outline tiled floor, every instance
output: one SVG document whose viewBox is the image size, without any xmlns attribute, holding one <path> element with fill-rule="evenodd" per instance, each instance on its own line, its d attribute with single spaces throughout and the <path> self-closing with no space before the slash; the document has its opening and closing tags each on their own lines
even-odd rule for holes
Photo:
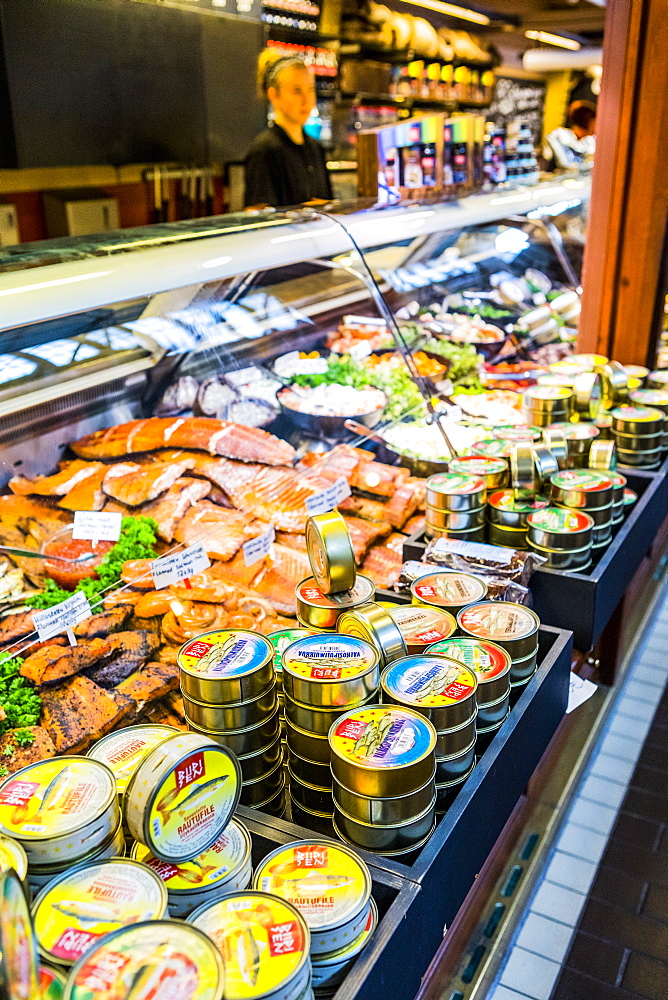
<svg viewBox="0 0 668 1000">
<path fill-rule="evenodd" d="M 668 589 L 654 615 L 653 623 L 628 672 L 610 716 L 568 812 L 547 865 L 488 1000 L 634 1000 L 638 997 L 668 1000 L 668 792 L 666 782 L 668 755 Z"/>
</svg>

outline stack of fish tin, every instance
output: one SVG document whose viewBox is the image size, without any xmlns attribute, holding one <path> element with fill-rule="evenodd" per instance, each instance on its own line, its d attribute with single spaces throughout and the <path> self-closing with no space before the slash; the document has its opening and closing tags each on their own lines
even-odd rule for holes
<svg viewBox="0 0 668 1000">
<path fill-rule="evenodd" d="M 285 744 L 285 722 L 284 699 L 282 668 L 282 654 L 287 647 L 299 639 L 312 634 L 316 634 L 315 629 L 299 628 L 284 628 L 268 634 L 267 637 L 274 649 L 274 661 L 273 661 L 280 718 L 281 736 Z"/>
<path fill-rule="evenodd" d="M 662 444 L 662 451 L 668 451 L 668 380 L 665 387 L 661 389 L 639 389 L 630 393 L 630 400 L 633 405 L 637 407 L 649 407 L 659 409 L 664 415 L 664 422 Z"/>
<path fill-rule="evenodd" d="M 561 432 L 566 440 L 568 452 L 568 463 L 571 468 L 584 468 L 588 467 L 589 454 L 592 443 L 601 435 L 601 428 L 594 423 L 581 421 L 577 423 L 554 422 L 546 429 Z M 610 418 L 610 425 L 613 419 Z"/>
<path fill-rule="evenodd" d="M 612 423 L 612 433 L 616 444 L 619 461 L 623 465 L 646 469 L 655 469 L 660 465 L 664 444 L 665 419 L 663 411 L 656 407 L 635 405 L 617 407 L 611 411 Z"/>
<path fill-rule="evenodd" d="M 340 633 L 364 640 L 376 648 L 379 654 L 380 666 L 383 667 L 397 659 L 406 655 L 409 650 L 400 625 L 396 623 L 388 610 L 374 602 L 370 602 L 353 611 L 343 612 L 338 621 L 338 629 Z"/>
<path fill-rule="evenodd" d="M 487 585 L 481 578 L 471 574 L 442 569 L 420 576 L 411 586 L 411 594 L 413 605 L 424 605 L 439 610 L 442 614 L 447 615 L 448 623 L 452 623 L 447 635 L 436 636 L 424 644 L 423 648 L 409 648 L 408 652 L 412 654 L 425 652 L 429 645 L 437 641 L 446 639 L 456 631 L 456 616 L 465 607 L 484 600 L 487 595 Z M 396 616 L 399 610 L 405 611 L 409 609 L 397 609 L 391 613 Z"/>
<path fill-rule="evenodd" d="M 487 516 L 487 541 L 492 544 L 522 550 L 527 548 L 527 527 L 529 514 L 549 506 L 549 500 L 543 497 L 534 495 L 532 491 L 507 489 L 494 492 L 488 497 Z"/>
<path fill-rule="evenodd" d="M 388 702 L 408 707 L 428 718 L 436 730 L 436 811 L 440 814 L 444 812 L 475 766 L 477 701 L 477 674 L 458 659 L 453 659 L 440 654 L 432 653 L 407 657 L 397 661 L 384 670 L 381 680 L 383 699 Z"/>
<path fill-rule="evenodd" d="M 349 635 L 332 633 L 311 635 L 297 641 L 283 652 L 283 668 L 290 791 L 293 821 L 328 833 L 332 817 L 332 786 L 328 734 L 335 721 L 351 708 L 365 704 L 376 696 L 380 677 L 379 653 L 370 643 Z"/>
<path fill-rule="evenodd" d="M 449 473 L 472 476 L 484 479 L 488 491 L 498 489 L 507 485 L 509 477 L 509 464 L 504 456 L 495 456 L 472 454 L 470 455 L 451 459 L 448 465 Z"/>
<path fill-rule="evenodd" d="M 612 508 L 614 488 L 611 474 L 588 469 L 561 470 L 551 477 L 551 495 L 555 506 L 577 510 L 588 515 L 593 520 L 592 539 L 592 548 L 596 550 L 607 546 L 612 537 Z"/>
<path fill-rule="evenodd" d="M 447 537 L 468 541 L 484 541 L 485 509 L 487 487 L 486 480 L 479 476 L 450 472 L 433 475 L 426 481 L 426 496 L 425 533 L 428 538 Z M 485 462 L 484 458 L 474 458 L 478 462 Z M 505 463 L 504 459 L 495 460 Z"/>
<path fill-rule="evenodd" d="M 647 388 L 656 389 L 664 389 L 668 390 L 668 369 L 661 369 L 649 372 L 646 381 Z"/>
<path fill-rule="evenodd" d="M 261 861 L 255 873 L 254 888 L 282 898 L 299 910 L 310 931 L 310 955 L 314 993 L 319 1000 L 333 995 L 356 958 L 368 943 L 377 923 L 378 916 L 376 905 L 371 895 L 372 881 L 369 869 L 361 858 L 346 846 L 325 840 L 317 841 L 297 841 L 277 848 Z"/>
<path fill-rule="evenodd" d="M 425 844 L 435 828 L 436 790 L 435 784 L 437 735 L 433 725 L 423 715 L 402 705 L 369 705 L 347 712 L 329 729 L 334 805 L 334 827 L 339 838 L 350 845 L 373 851 L 382 856 L 405 859 Z"/>
<path fill-rule="evenodd" d="M 553 423 L 567 422 L 571 420 L 575 398 L 573 390 L 564 386 L 554 386 L 536 385 L 525 390 L 522 395 L 523 414 L 526 422 L 529 426 L 544 428 Z"/>
<path fill-rule="evenodd" d="M 566 572 L 582 572 L 591 565 L 594 521 L 587 513 L 574 509 L 555 507 L 548 507 L 529 515 L 527 539 L 529 547 L 547 560 L 545 565 L 549 568 L 556 569 Z"/>
<path fill-rule="evenodd" d="M 186 718 L 191 729 L 230 749 L 238 758 L 243 780 L 241 804 L 277 815 L 282 814 L 284 782 L 279 710 L 274 669 L 274 647 L 265 636 L 243 630 L 230 631 L 220 630 L 205 633 L 181 646 L 177 657 Z"/>
<path fill-rule="evenodd" d="M 511 691 L 511 701 L 518 697 L 531 679 L 536 669 L 540 621 L 535 613 L 523 605 L 511 602 L 487 602 L 473 605 L 459 613 L 457 621 L 460 631 L 466 636 L 495 643 L 507 652 L 511 659 L 510 671 Z M 503 720 L 485 727 L 478 726 L 478 750 L 483 752 L 503 722 Z"/>
</svg>

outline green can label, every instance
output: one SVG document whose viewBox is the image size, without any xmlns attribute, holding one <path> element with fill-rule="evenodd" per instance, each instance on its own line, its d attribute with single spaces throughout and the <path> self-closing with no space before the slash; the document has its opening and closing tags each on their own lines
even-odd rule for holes
<svg viewBox="0 0 668 1000">
<path fill-rule="evenodd" d="M 612 487 L 612 481 L 608 475 L 591 470 L 577 469 L 559 471 L 551 477 L 551 482 L 554 487 L 567 490 L 574 490 L 586 492 L 598 492 Z"/>
<path fill-rule="evenodd" d="M 470 474 L 444 473 L 439 473 L 427 479 L 427 488 L 443 494 L 472 494 L 480 492 L 485 488 L 485 482 L 478 477 Z"/>
<path fill-rule="evenodd" d="M 582 512 L 560 508 L 547 508 L 547 509 L 530 514 L 528 518 L 528 525 L 534 528 L 556 533 L 571 534 L 579 532 L 592 527 L 591 518 Z"/>
</svg>

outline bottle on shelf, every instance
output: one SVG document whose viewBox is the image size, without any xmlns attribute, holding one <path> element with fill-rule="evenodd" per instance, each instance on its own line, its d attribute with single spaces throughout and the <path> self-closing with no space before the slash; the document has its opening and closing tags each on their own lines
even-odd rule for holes
<svg viewBox="0 0 668 1000">
<path fill-rule="evenodd" d="M 436 149 L 434 143 L 424 143 L 421 147 L 422 186 L 427 187 L 435 187 L 437 182 L 436 169 Z"/>
<path fill-rule="evenodd" d="M 443 187 L 444 193 L 451 193 L 454 188 L 453 140 L 452 131 L 453 122 L 447 119 L 444 124 L 443 141 Z"/>
</svg>

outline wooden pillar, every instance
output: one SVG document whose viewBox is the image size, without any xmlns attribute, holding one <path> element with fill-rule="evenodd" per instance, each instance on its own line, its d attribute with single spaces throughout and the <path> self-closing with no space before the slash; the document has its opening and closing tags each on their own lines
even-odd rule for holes
<svg viewBox="0 0 668 1000">
<path fill-rule="evenodd" d="M 603 79 L 597 119 L 597 148 L 583 272 L 583 301 L 578 350 L 601 353 L 625 363 L 647 364 L 667 221 L 668 201 L 668 61 L 665 48 L 668 37 L 668 2 L 664 0 L 608 0 L 603 55 Z"/>
</svg>

